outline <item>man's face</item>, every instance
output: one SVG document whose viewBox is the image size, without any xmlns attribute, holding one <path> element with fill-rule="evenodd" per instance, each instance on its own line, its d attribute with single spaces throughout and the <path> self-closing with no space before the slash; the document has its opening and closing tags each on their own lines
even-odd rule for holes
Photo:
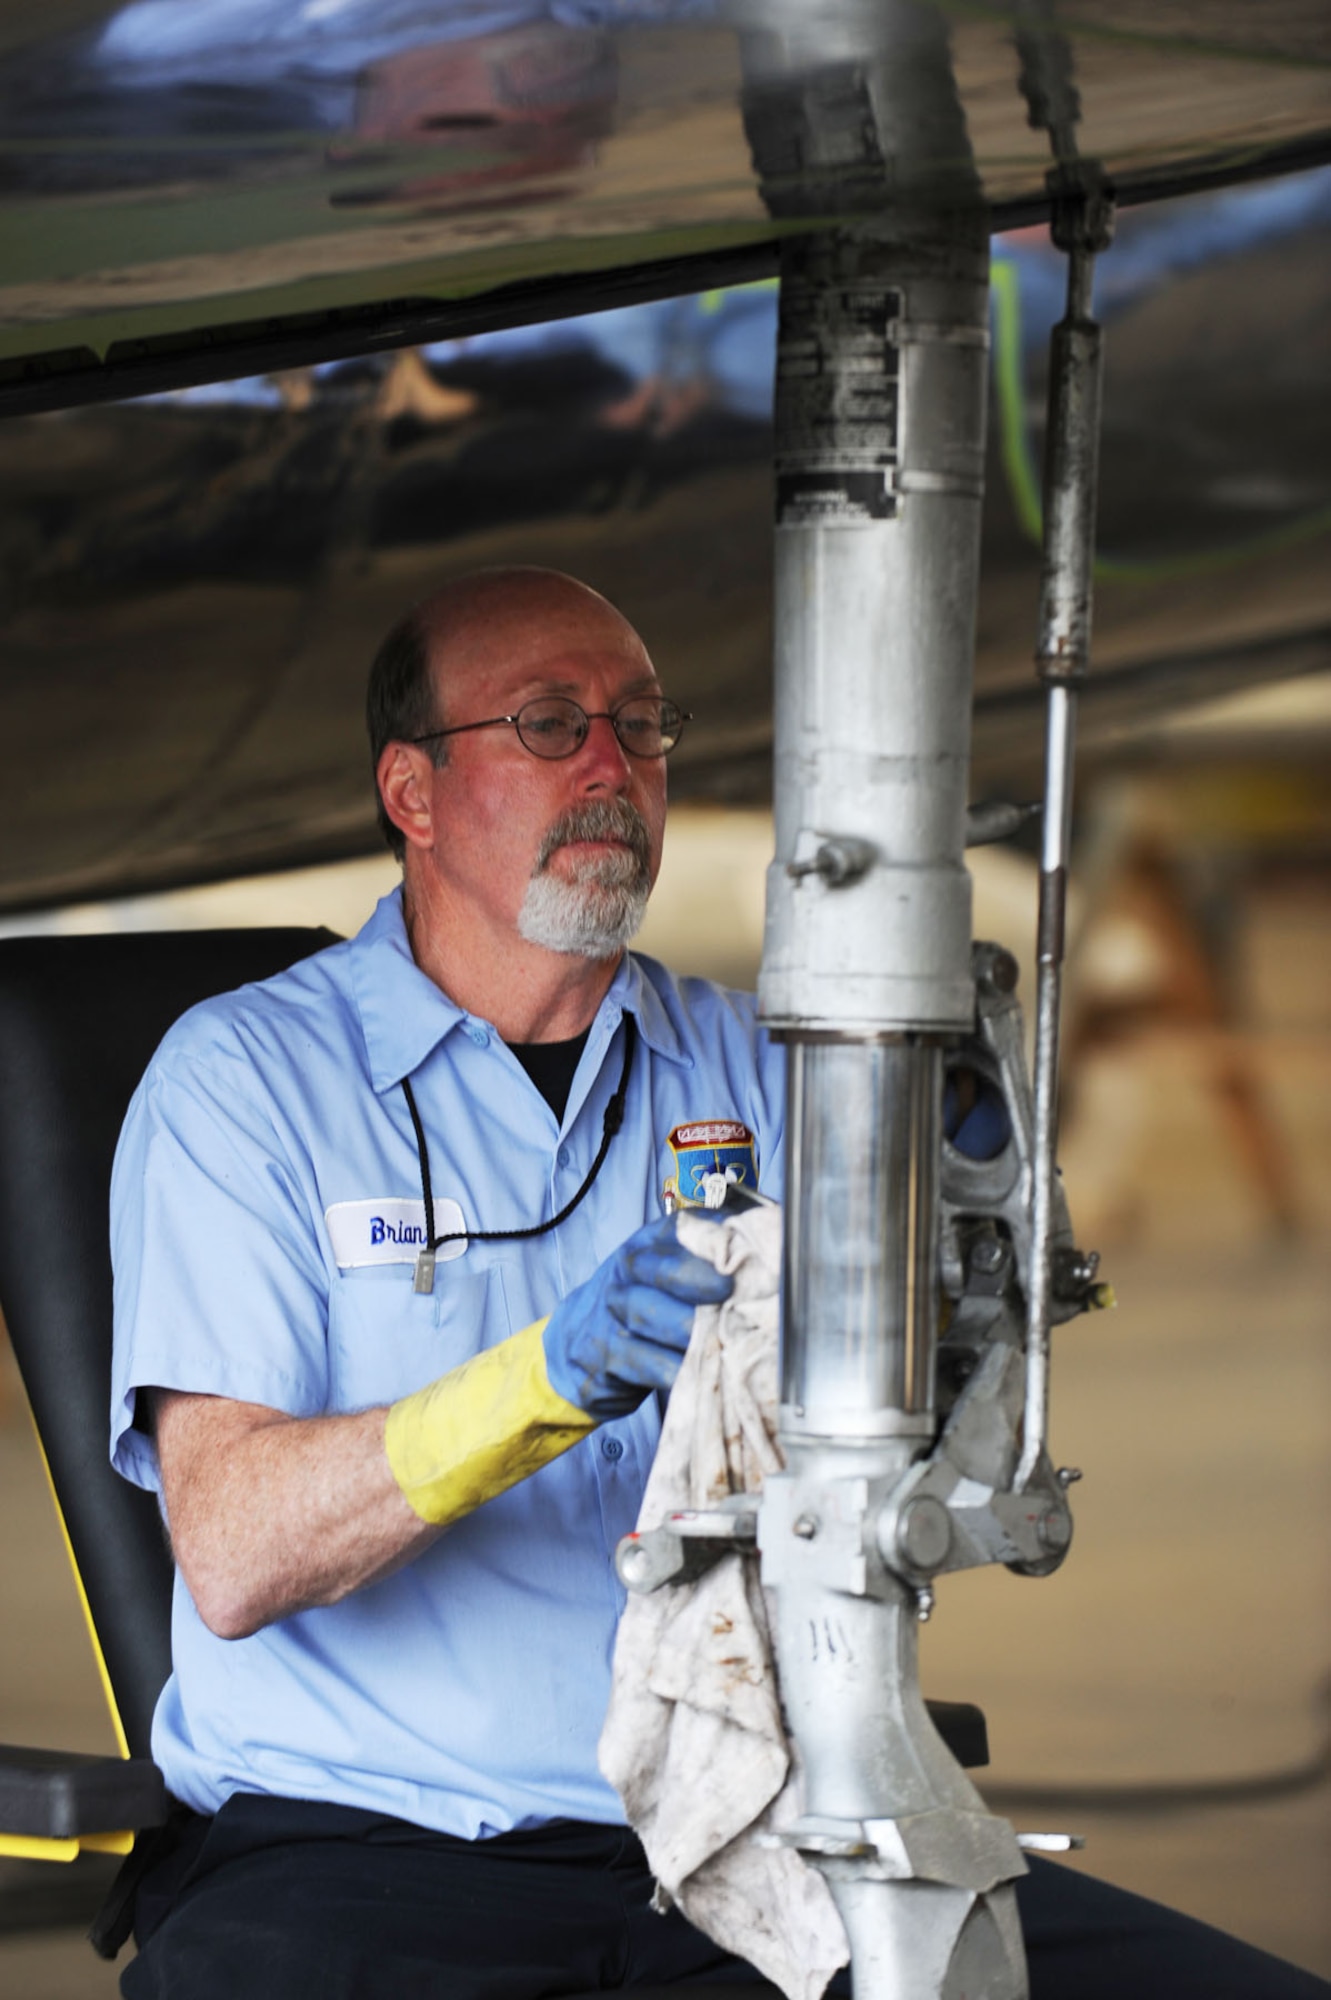
<svg viewBox="0 0 1331 2000">
<path fill-rule="evenodd" d="M 446 763 L 430 776 L 433 837 L 426 862 L 451 900 L 461 902 L 473 923 L 519 934 L 550 949 L 603 957 L 615 955 L 632 932 L 659 867 L 667 798 L 664 759 L 642 759 L 625 753 L 605 715 L 636 695 L 660 693 L 651 661 L 631 628 L 593 597 L 555 592 L 542 604 L 487 618 L 461 642 L 455 636 L 435 673 L 440 719 L 452 726 L 514 713 L 536 696 L 566 695 L 597 717 L 580 749 L 564 760 L 543 760 L 525 748 L 510 725 L 448 737 Z"/>
</svg>

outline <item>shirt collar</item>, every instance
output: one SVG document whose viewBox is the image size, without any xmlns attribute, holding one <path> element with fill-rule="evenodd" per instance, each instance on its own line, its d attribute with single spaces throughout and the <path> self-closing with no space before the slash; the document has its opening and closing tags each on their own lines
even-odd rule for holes
<svg viewBox="0 0 1331 2000">
<path fill-rule="evenodd" d="M 401 886 L 382 898 L 356 938 L 352 958 L 352 981 L 366 1043 L 372 1086 L 381 1095 L 413 1073 L 445 1036 L 464 1018 L 463 1013 L 417 965 L 411 953 L 402 908 Z"/>
<path fill-rule="evenodd" d="M 615 1009 L 614 1026 L 622 1013 L 633 1013 L 642 1039 L 657 1054 L 692 1068 L 692 1058 L 682 1043 L 676 1026 L 651 980 L 647 977 L 643 963 L 634 954 L 626 953 L 617 970 L 601 1009 L 602 1016 L 610 1008 Z"/>
<path fill-rule="evenodd" d="M 400 886 L 381 899 L 356 939 L 352 959 L 352 980 L 368 1054 L 372 1087 L 381 1095 L 415 1072 L 440 1042 L 467 1016 L 416 964 L 407 938 Z M 612 1031 L 624 1013 L 634 1014 L 642 1040 L 658 1055 L 692 1066 L 674 1023 L 638 959 L 625 952 L 596 1018 Z"/>
</svg>

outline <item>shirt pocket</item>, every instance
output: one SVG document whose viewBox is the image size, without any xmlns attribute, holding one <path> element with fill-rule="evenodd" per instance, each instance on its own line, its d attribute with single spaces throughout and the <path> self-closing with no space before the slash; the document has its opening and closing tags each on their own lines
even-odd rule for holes
<svg viewBox="0 0 1331 2000">
<path fill-rule="evenodd" d="M 463 1258 L 438 1265 L 433 1294 L 415 1293 L 412 1269 L 393 1266 L 343 1271 L 332 1286 L 329 1310 L 329 1360 L 333 1411 L 350 1411 L 390 1403 L 436 1379 L 480 1351 L 508 1337 L 513 1332 L 501 1264 L 462 1272 Z"/>
</svg>

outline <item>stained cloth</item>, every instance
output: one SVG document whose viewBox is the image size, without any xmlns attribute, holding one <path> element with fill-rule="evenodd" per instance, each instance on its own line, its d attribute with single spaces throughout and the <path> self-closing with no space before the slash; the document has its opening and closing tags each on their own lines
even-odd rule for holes
<svg viewBox="0 0 1331 2000">
<path fill-rule="evenodd" d="M 823 1878 L 793 1850 L 754 1839 L 798 1817 L 800 1781 L 779 1705 L 763 1591 L 754 1560 L 731 1553 L 692 1583 L 631 1597 L 621 1620 L 608 1713 L 600 1747 L 601 1767 L 615 1785 L 664 1893 L 694 1924 L 781 1987 L 791 2000 L 816 2000 L 848 1954 L 843 1926 Z M 759 1492 L 765 1476 L 783 1466 L 776 1434 L 780 1210 L 766 1205 L 712 1223 L 684 1212 L 679 1221 L 680 1241 L 734 1277 L 733 1295 L 718 1308 L 699 1308 L 688 1353 L 674 1388 L 638 1523 L 652 1529 L 678 1508 L 712 1508 L 732 1493 Z"/>
</svg>

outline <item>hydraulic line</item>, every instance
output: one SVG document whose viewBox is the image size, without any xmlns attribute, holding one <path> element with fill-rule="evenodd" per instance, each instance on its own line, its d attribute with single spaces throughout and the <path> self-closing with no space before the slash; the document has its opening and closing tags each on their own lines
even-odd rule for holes
<svg viewBox="0 0 1331 2000">
<path fill-rule="evenodd" d="M 1047 691 L 1044 800 L 1038 914 L 1031 1260 L 1027 1307 L 1026 1374 L 1022 1453 L 1014 1479 L 1018 1490 L 1028 1487 L 1047 1448 L 1052 1268 L 1058 1112 L 1058 1063 L 1078 694 L 1090 662 L 1102 370 L 1101 334 L 1092 316 L 1094 257 L 1112 236 L 1113 202 L 1095 165 L 1060 165 L 1052 174 L 1054 239 L 1069 256 L 1066 313 L 1052 335 L 1044 503 L 1044 550 L 1036 666 Z"/>
</svg>

